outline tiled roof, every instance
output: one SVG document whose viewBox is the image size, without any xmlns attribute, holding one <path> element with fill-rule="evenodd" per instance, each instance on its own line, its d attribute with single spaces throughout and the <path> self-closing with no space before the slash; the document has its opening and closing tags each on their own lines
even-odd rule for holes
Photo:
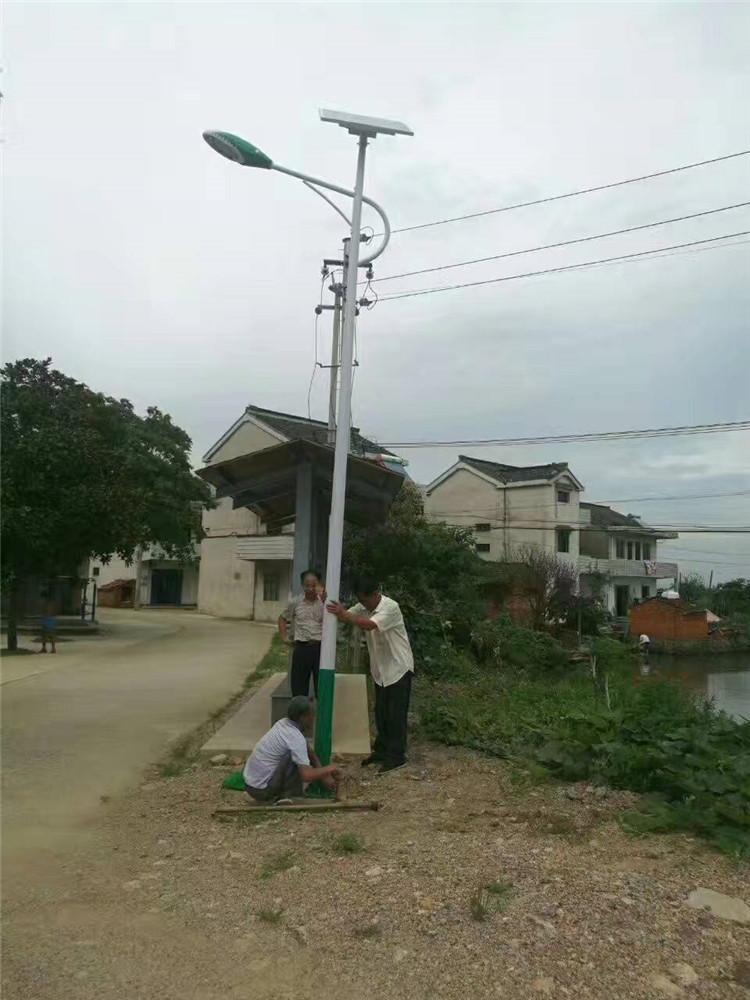
<svg viewBox="0 0 750 1000">
<path fill-rule="evenodd" d="M 580 507 L 590 511 L 591 515 L 591 524 L 605 528 L 610 527 L 644 527 L 638 519 L 631 515 L 624 515 L 605 505 L 596 504 L 582 501 Z"/>
<path fill-rule="evenodd" d="M 459 455 L 459 460 L 480 472 L 493 478 L 501 483 L 546 480 L 551 480 L 568 469 L 568 463 L 550 463 L 542 465 L 523 467 L 518 467 L 474 458 L 464 455 Z"/>
<path fill-rule="evenodd" d="M 260 420 L 290 440 L 301 439 L 322 445 L 327 445 L 327 424 L 321 421 L 313 420 L 295 415 L 248 405 L 245 411 Z M 355 455 L 376 454 L 393 454 L 386 449 L 360 434 L 359 429 L 352 427 L 350 452 Z"/>
</svg>

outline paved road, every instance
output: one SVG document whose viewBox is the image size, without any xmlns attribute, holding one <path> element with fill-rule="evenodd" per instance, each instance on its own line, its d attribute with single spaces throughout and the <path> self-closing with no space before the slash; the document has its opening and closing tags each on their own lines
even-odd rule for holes
<svg viewBox="0 0 750 1000">
<path fill-rule="evenodd" d="M 219 620 L 184 611 L 134 611 L 101 609 L 100 618 L 106 629 L 99 635 L 58 644 L 58 654 L 11 657 L 3 659 L 2 716 L 3 806 L 3 851 L 5 880 L 32 880 L 54 860 L 95 840 L 102 795 L 112 795 L 137 782 L 145 766 L 163 755 L 170 741 L 198 725 L 235 693 L 269 647 L 272 628 L 249 622 Z"/>
</svg>

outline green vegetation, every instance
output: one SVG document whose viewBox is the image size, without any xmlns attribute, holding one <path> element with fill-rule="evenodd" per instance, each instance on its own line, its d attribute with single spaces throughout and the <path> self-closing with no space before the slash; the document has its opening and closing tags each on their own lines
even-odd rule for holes
<svg viewBox="0 0 750 1000">
<path fill-rule="evenodd" d="M 469 900 L 469 908 L 472 919 L 477 922 L 485 922 L 496 912 L 501 912 L 509 900 L 513 888 L 511 883 L 500 881 L 494 881 L 486 884 L 472 894 Z"/>
<path fill-rule="evenodd" d="M 356 854 L 366 850 L 365 845 L 358 835 L 351 833 L 345 833 L 337 837 L 333 844 L 333 852 L 337 855 Z"/>
<path fill-rule="evenodd" d="M 265 859 L 261 867 L 261 878 L 268 879 L 278 872 L 289 870 L 295 865 L 295 857 L 293 853 L 288 851 L 278 853 Z"/>
<path fill-rule="evenodd" d="M 423 734 L 449 744 L 460 744 L 491 755 L 543 767 L 550 775 L 569 781 L 588 780 L 649 795 L 641 811 L 624 819 L 625 826 L 634 832 L 688 830 L 698 833 L 724 852 L 750 860 L 750 721 L 739 725 L 673 683 L 650 680 L 644 684 L 633 684 L 627 651 L 618 643 L 604 638 L 593 641 L 597 667 L 596 678 L 587 666 L 563 673 L 554 669 L 554 657 L 545 658 L 553 668 L 529 666 L 528 652 L 537 646 L 539 637 L 530 632 L 527 646 L 517 657 L 520 667 L 509 659 L 507 650 L 522 646 L 517 627 L 504 624 L 492 626 L 501 636 L 496 646 L 484 642 L 484 658 L 472 668 L 463 663 L 452 679 L 416 687 Z M 503 660 L 487 658 L 487 648 L 502 648 Z"/>
<path fill-rule="evenodd" d="M 264 908 L 257 911 L 256 916 L 260 921 L 271 924 L 276 924 L 280 923 L 284 912 L 283 908 Z"/>
<path fill-rule="evenodd" d="M 385 592 L 400 602 L 414 648 L 417 676 L 414 699 L 423 735 L 450 744 L 458 744 L 515 762 L 516 782 L 539 780 L 541 774 L 571 781 L 586 780 L 646 794 L 643 809 L 625 818 L 624 824 L 632 831 L 693 830 L 727 853 L 750 860 L 750 722 L 738 724 L 675 684 L 653 680 L 641 684 L 633 679 L 633 658 L 626 645 L 597 635 L 601 612 L 594 593 L 587 604 L 575 595 L 568 576 L 548 554 L 526 551 L 522 566 L 483 563 L 473 550 L 472 533 L 425 521 L 418 490 L 409 483 L 402 487 L 385 525 L 349 531 L 346 558 L 348 577 L 366 569 L 379 579 Z M 712 589 L 709 606 L 720 614 L 750 619 L 750 581 L 734 581 Z M 578 623 L 579 613 L 583 632 L 590 632 L 591 663 L 571 664 L 568 651 L 550 633 L 551 622 Z M 524 599 L 536 629 L 524 628 L 502 613 L 489 622 L 486 611 L 511 593 Z M 534 827 L 543 834 L 582 835 L 582 828 L 567 817 L 539 818 Z M 475 894 L 472 912 L 480 921 L 492 895 L 485 888 Z"/>
<path fill-rule="evenodd" d="M 354 929 L 354 936 L 360 939 L 366 940 L 371 939 L 379 939 L 382 935 L 382 931 L 379 925 L 375 923 L 371 923 Z"/>
</svg>

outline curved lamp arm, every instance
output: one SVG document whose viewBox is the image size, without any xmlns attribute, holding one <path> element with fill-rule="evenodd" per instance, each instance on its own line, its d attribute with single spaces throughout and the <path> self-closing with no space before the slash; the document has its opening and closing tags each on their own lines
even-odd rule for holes
<svg viewBox="0 0 750 1000">
<path fill-rule="evenodd" d="M 328 198 L 316 189 L 322 187 L 353 199 L 354 192 L 323 180 L 273 163 L 270 168 L 302 180 L 305 184 L 326 200 L 348 223 L 349 221 L 342 211 Z M 391 228 L 387 215 L 380 205 L 368 197 L 363 195 L 361 199 L 378 213 L 383 223 L 382 241 L 375 251 L 359 259 L 360 266 L 369 264 L 383 253 L 390 241 Z"/>
</svg>

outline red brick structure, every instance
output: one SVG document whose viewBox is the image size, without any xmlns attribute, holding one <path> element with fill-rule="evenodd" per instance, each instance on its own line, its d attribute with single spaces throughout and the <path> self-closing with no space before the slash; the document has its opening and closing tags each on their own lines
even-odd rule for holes
<svg viewBox="0 0 750 1000">
<path fill-rule="evenodd" d="M 630 634 L 636 638 L 641 634 L 646 634 L 652 640 L 695 641 L 705 641 L 708 636 L 707 610 L 696 607 L 678 599 L 669 599 L 661 597 L 655 597 L 629 608 Z"/>
<path fill-rule="evenodd" d="M 97 595 L 99 607 L 132 607 L 135 589 L 135 579 L 117 579 L 98 588 Z"/>
</svg>

